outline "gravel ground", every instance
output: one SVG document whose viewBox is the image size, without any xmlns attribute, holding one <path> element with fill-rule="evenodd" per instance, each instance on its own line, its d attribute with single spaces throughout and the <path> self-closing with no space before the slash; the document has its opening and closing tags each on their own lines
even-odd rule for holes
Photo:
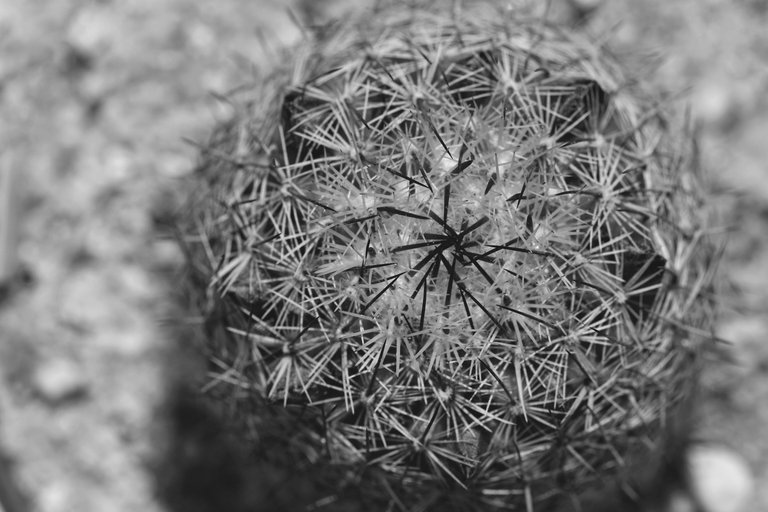
<svg viewBox="0 0 768 512">
<path fill-rule="evenodd" d="M 281 1 L 219 0 L 216 4 L 178 0 L 75 1 L 7 0 L 0 3 L 0 163 L 17 171 L 23 180 L 20 261 L 31 282 L 21 284 L 0 303 L 0 441 L 6 465 L 39 512 L 100 511 L 161 511 L 148 468 L 157 462 L 168 376 L 178 374 L 178 343 L 165 327 L 173 310 L 169 278 L 181 260 L 174 244 L 158 234 L 183 178 L 194 166 L 195 149 L 182 139 L 204 140 L 213 123 L 228 116 L 230 107 L 212 96 L 258 78 L 277 56 L 275 49 L 299 35 Z M 764 0 L 721 1 L 711 0 L 645 1 L 616 0 L 598 9 L 589 22 L 590 30 L 603 34 L 634 66 L 662 60 L 648 78 L 668 90 L 686 90 L 701 130 L 702 161 L 711 172 L 715 187 L 730 194 L 713 199 L 731 233 L 722 273 L 733 283 L 724 289 L 728 307 L 719 322 L 719 334 L 733 343 L 726 350 L 731 363 L 712 365 L 703 386 L 699 437 L 724 445 L 747 460 L 756 481 L 756 493 L 748 510 L 768 510 L 768 346 L 768 167 L 768 32 L 768 3 Z M 317 14 L 343 10 L 343 1 L 324 3 Z"/>
</svg>

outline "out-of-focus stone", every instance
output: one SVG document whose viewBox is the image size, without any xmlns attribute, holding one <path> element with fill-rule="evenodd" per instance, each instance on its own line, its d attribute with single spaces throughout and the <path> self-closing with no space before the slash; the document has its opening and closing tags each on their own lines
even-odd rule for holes
<svg viewBox="0 0 768 512">
<path fill-rule="evenodd" d="M 32 379 L 32 385 L 35 392 L 48 403 L 57 404 L 83 396 L 87 390 L 87 381 L 79 364 L 67 359 L 55 359 L 41 362 L 34 371 Z"/>
<path fill-rule="evenodd" d="M 165 239 L 161 239 L 154 241 L 152 245 L 154 258 L 153 262 L 158 267 L 162 267 L 172 269 L 178 269 L 184 264 L 184 255 L 179 247 L 179 245 L 175 240 Z"/>
<path fill-rule="evenodd" d="M 716 83 L 707 83 L 698 87 L 693 96 L 693 111 L 697 121 L 708 127 L 726 128 L 734 124 L 739 114 L 739 106 L 737 102 L 733 85 Z"/>
<path fill-rule="evenodd" d="M 106 52 L 120 40 L 118 36 L 121 32 L 121 21 L 116 9 L 109 8 L 111 6 L 92 5 L 78 10 L 70 23 L 66 36 L 66 41 L 74 48 L 87 54 L 100 55 Z"/>
<path fill-rule="evenodd" d="M 734 452 L 724 447 L 707 445 L 700 445 L 692 448 L 689 454 L 688 459 L 691 482 L 691 491 L 702 508 L 703 512 L 746 512 L 754 490 L 754 480 L 752 474 L 745 461 Z"/>
<path fill-rule="evenodd" d="M 666 512 L 696 512 L 696 507 L 692 499 L 685 492 L 675 492 L 670 497 L 665 509 Z"/>
</svg>

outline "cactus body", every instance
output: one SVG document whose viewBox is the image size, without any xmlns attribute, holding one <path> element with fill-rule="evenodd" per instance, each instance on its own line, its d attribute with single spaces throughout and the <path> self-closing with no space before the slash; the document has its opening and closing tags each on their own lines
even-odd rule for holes
<svg viewBox="0 0 768 512">
<path fill-rule="evenodd" d="M 284 441 L 296 465 L 331 468 L 339 478 L 325 487 L 331 503 L 358 484 L 375 490 L 363 498 L 387 506 L 424 510 L 446 495 L 456 509 L 540 510 L 589 502 L 592 490 L 612 481 L 627 492 L 639 470 L 660 464 L 659 446 L 690 393 L 703 334 L 707 332 L 711 306 L 704 295 L 711 280 L 712 258 L 697 215 L 700 200 L 686 135 L 674 133 L 656 105 L 644 97 L 601 49 L 569 32 L 515 12 L 477 6 L 457 11 L 399 5 L 362 19 L 326 27 L 256 94 L 241 116 L 215 133 L 199 173 L 208 185 L 192 213 L 198 232 L 188 239 L 192 264 L 199 271 L 217 313 L 212 323 L 224 329 L 208 343 L 222 394 L 236 398 L 235 414 L 250 425 L 253 445 Z"/>
</svg>

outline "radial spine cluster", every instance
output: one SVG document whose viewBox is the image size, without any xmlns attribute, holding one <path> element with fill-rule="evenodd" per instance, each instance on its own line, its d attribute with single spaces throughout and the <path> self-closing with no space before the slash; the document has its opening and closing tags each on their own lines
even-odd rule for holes
<svg viewBox="0 0 768 512">
<path fill-rule="evenodd" d="M 599 479 L 631 470 L 635 455 L 657 442 L 669 419 L 689 393 L 700 343 L 707 336 L 713 257 L 697 212 L 702 203 L 685 133 L 673 133 L 658 104 L 645 98 L 602 50 L 585 39 L 517 12 L 482 7 L 442 10 L 402 5 L 325 28 L 258 92 L 240 117 L 220 129 L 207 147 L 200 174 L 209 185 L 194 212 L 196 231 L 187 241 L 194 266 L 204 278 L 211 303 L 219 304 L 226 335 L 211 343 L 213 384 L 246 391 L 268 407 L 287 411 L 308 427 L 306 453 L 333 464 L 373 468 L 391 476 L 394 501 L 399 489 L 432 486 L 471 491 L 485 504 L 530 510 L 556 496 L 577 494 Z"/>
</svg>

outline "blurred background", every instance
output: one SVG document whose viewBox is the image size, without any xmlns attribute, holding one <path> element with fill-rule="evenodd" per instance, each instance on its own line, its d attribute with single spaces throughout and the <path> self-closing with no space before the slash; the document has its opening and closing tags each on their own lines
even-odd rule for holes
<svg viewBox="0 0 768 512">
<path fill-rule="evenodd" d="M 170 342 L 167 326 L 173 314 L 168 284 L 182 259 L 173 241 L 161 234 L 196 159 L 196 148 L 184 140 L 204 141 L 213 125 L 231 115 L 231 106 L 219 96 L 260 78 L 280 57 L 280 49 L 302 37 L 295 18 L 318 22 L 362 3 L 351 0 L 219 0 L 215 3 L 186 0 L 3 0 L 0 4 L 0 432 L 0 493 L 11 493 L 10 474 L 26 496 L 10 497 L 41 512 L 163 510 L 156 500 L 151 473 L 163 435 L 166 381 L 180 372 L 178 345 Z M 768 510 L 768 141 L 768 0 L 612 0 L 552 0 L 551 16 L 571 19 L 599 37 L 657 88 L 682 93 L 698 126 L 702 162 L 709 173 L 728 246 L 722 266 L 724 306 L 717 334 L 731 342 L 704 376 L 696 437 L 726 447 L 746 462 L 757 485 L 749 510 Z"/>
</svg>

